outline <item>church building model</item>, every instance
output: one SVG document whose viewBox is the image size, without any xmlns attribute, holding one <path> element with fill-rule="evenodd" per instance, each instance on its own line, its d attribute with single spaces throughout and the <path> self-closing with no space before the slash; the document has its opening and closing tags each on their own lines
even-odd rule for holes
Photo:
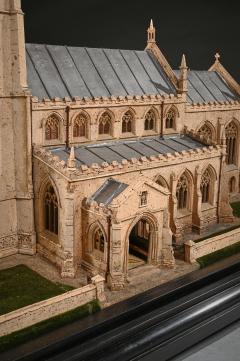
<svg viewBox="0 0 240 361">
<path fill-rule="evenodd" d="M 230 196 L 239 192 L 240 150 L 240 86 L 222 65 L 219 54 L 215 54 L 215 61 L 209 70 L 197 71 L 188 69 L 186 59 L 183 54 L 178 71 L 172 69 L 156 43 L 154 26 L 152 20 L 147 31 L 147 42 L 145 50 L 98 49 L 81 47 L 29 44 L 25 44 L 23 17 L 20 0 L 0 0 L 0 27 L 2 36 L 0 52 L 0 123 L 1 127 L 0 140 L 0 258 L 17 253 L 33 255 L 37 252 L 54 264 L 60 271 L 62 277 L 74 277 L 79 266 L 86 270 L 90 276 L 96 274 L 104 276 L 109 287 L 114 290 L 123 289 L 128 277 L 129 263 L 132 258 L 140 264 L 147 263 L 161 267 L 175 267 L 174 248 L 189 239 L 193 232 L 201 234 L 211 225 L 219 223 L 229 223 L 233 221 L 232 209 L 229 203 Z"/>
</svg>

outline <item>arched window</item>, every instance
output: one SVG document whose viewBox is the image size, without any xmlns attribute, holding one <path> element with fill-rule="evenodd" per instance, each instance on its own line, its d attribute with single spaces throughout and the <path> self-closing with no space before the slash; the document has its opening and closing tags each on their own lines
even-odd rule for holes
<svg viewBox="0 0 240 361">
<path fill-rule="evenodd" d="M 175 126 L 176 114 L 175 110 L 171 109 L 167 112 L 166 119 L 166 126 L 167 130 L 169 128 L 174 128 Z"/>
<path fill-rule="evenodd" d="M 105 241 L 104 236 L 102 230 L 98 227 L 95 231 L 93 237 L 93 245 L 94 249 L 100 251 L 100 252 L 104 252 L 104 247 Z"/>
<path fill-rule="evenodd" d="M 226 130 L 226 153 L 227 151 L 226 162 L 228 164 L 236 164 L 236 158 L 237 146 L 236 142 L 237 138 L 237 129 L 235 124 L 233 123 L 235 122 L 231 122 L 227 125 Z"/>
<path fill-rule="evenodd" d="M 234 193 L 236 189 L 236 181 L 235 177 L 231 177 L 229 181 L 229 193 Z"/>
<path fill-rule="evenodd" d="M 56 195 L 54 189 L 51 184 L 49 184 L 46 189 L 45 196 L 44 195 L 45 215 L 45 229 L 57 235 L 58 235 L 58 203 Z"/>
<path fill-rule="evenodd" d="M 133 116 L 131 112 L 129 111 L 128 111 L 123 115 L 122 120 L 122 133 L 131 132 L 132 132 L 133 120 Z"/>
<path fill-rule="evenodd" d="M 111 131 L 111 117 L 108 112 L 104 112 L 101 116 L 99 122 L 99 135 L 109 135 Z"/>
<path fill-rule="evenodd" d="M 156 181 L 156 183 L 164 188 L 168 188 L 167 189 L 169 188 L 167 183 L 165 179 L 161 176 L 159 176 Z"/>
<path fill-rule="evenodd" d="M 201 181 L 200 188 L 202 195 L 202 203 L 209 203 L 210 195 L 211 177 L 210 173 L 208 169 L 206 169 L 202 176 Z"/>
<path fill-rule="evenodd" d="M 207 124 L 203 124 L 205 125 L 202 125 L 198 131 L 198 134 L 201 135 L 202 135 L 206 138 L 208 138 L 212 140 L 213 138 L 212 130 L 211 129 Z"/>
<path fill-rule="evenodd" d="M 154 130 L 155 124 L 155 114 L 153 110 L 149 110 L 146 115 L 145 118 L 144 126 L 144 130 Z"/>
<path fill-rule="evenodd" d="M 47 120 L 45 126 L 45 139 L 47 140 L 51 140 L 58 139 L 59 137 L 59 122 L 58 118 L 54 115 L 51 115 Z"/>
<path fill-rule="evenodd" d="M 73 137 L 86 137 L 87 135 L 87 118 L 84 114 L 80 114 L 75 118 L 73 128 Z"/>
<path fill-rule="evenodd" d="M 176 190 L 177 204 L 177 208 L 180 209 L 187 209 L 189 191 L 188 186 L 188 182 L 187 178 L 185 174 L 183 174 L 178 181 Z"/>
</svg>

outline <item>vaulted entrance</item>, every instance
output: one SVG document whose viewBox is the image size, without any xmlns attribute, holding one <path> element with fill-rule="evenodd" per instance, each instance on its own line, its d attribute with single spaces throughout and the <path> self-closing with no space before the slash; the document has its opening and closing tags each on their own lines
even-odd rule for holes
<svg viewBox="0 0 240 361">
<path fill-rule="evenodd" d="M 148 221 L 144 219 L 140 219 L 137 223 L 132 229 L 129 238 L 129 268 L 133 268 L 141 265 L 147 262 L 148 260 L 149 249 L 150 239 L 150 225 Z"/>
</svg>

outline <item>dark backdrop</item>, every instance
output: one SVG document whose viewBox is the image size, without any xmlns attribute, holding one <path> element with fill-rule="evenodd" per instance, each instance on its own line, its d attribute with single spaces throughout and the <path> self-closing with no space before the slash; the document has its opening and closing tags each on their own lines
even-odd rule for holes
<svg viewBox="0 0 240 361">
<path fill-rule="evenodd" d="M 181 54 L 186 53 L 188 66 L 192 69 L 208 69 L 213 62 L 214 54 L 218 51 L 221 55 L 221 62 L 240 83 L 240 2 L 236 0 L 206 0 L 196 1 L 181 0 L 177 1 L 165 0 L 84 0 L 22 0 L 22 6 L 25 13 L 26 42 L 74 45 L 92 47 L 100 47 L 130 49 L 144 49 L 146 42 L 146 29 L 152 17 L 157 31 L 157 42 L 167 59 L 174 68 L 179 66 Z"/>
</svg>

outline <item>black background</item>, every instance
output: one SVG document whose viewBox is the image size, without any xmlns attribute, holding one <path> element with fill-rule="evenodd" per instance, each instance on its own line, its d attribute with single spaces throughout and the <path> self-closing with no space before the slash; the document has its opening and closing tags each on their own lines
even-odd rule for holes
<svg viewBox="0 0 240 361">
<path fill-rule="evenodd" d="M 186 53 L 188 66 L 192 69 L 208 69 L 214 61 L 214 54 L 218 51 L 221 55 L 221 62 L 240 83 L 240 2 L 236 0 L 205 0 L 197 1 L 181 0 L 177 1 L 165 0 L 125 0 L 119 1 L 111 0 L 22 0 L 22 7 L 25 14 L 25 29 L 27 42 L 84 46 L 91 47 L 119 48 L 124 49 L 143 49 L 146 45 L 146 30 L 152 17 L 157 31 L 157 43 L 174 69 L 179 66 L 181 54 Z"/>
</svg>

